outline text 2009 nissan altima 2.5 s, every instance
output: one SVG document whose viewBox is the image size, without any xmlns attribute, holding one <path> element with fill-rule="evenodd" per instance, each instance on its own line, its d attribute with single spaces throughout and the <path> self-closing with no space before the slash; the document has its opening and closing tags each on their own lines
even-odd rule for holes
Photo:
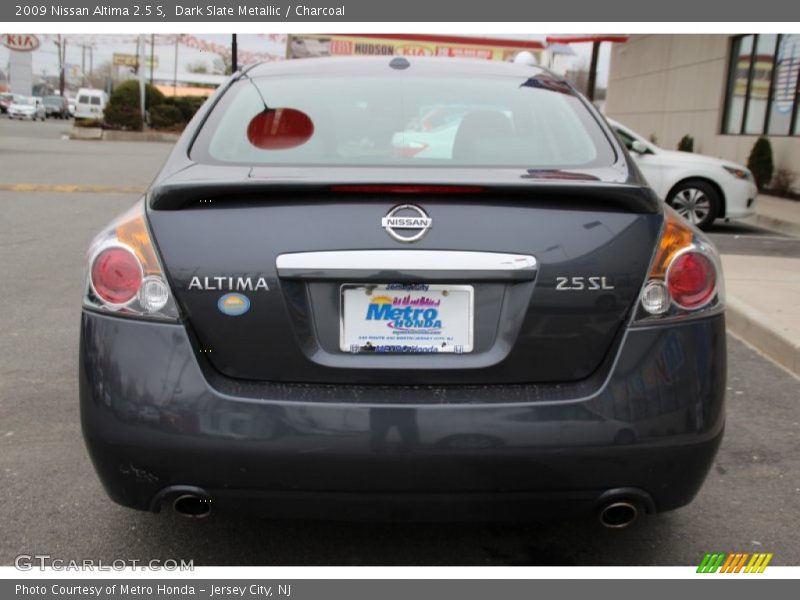
<svg viewBox="0 0 800 600">
<path fill-rule="evenodd" d="M 234 75 L 196 114 L 146 195 L 95 239 L 89 252 L 80 344 L 80 389 L 83 431 L 92 460 L 110 498 L 124 506 L 156 512 L 163 506 L 194 517 L 225 510 L 254 511 L 277 517 L 480 520 L 594 514 L 608 527 L 624 527 L 639 515 L 675 509 L 692 501 L 707 474 L 723 434 L 726 360 L 722 276 L 718 256 L 706 237 L 658 200 L 599 113 L 567 83 L 544 70 L 513 64 L 392 57 L 371 59 L 315 59 L 254 66 Z M 431 157 L 422 152 L 417 132 L 432 112 L 459 122 Z"/>
</svg>

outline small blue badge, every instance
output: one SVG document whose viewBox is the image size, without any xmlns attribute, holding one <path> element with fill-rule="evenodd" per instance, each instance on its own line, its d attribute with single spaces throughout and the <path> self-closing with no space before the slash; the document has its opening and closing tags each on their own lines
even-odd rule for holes
<svg viewBox="0 0 800 600">
<path fill-rule="evenodd" d="M 236 293 L 229 293 L 222 296 L 218 301 L 218 309 L 224 314 L 231 316 L 239 316 L 245 314 L 250 308 L 250 301 L 248 297 L 242 294 Z"/>
</svg>

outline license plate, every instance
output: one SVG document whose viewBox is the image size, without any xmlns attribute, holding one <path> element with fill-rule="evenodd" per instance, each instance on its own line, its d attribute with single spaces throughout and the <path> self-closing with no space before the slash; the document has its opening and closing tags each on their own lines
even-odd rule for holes
<svg viewBox="0 0 800 600">
<path fill-rule="evenodd" d="M 341 307 L 340 350 L 353 353 L 373 352 L 388 353 L 467 353 L 473 350 L 473 308 L 474 287 L 467 285 L 388 284 L 380 285 L 345 284 L 341 289 Z"/>
</svg>

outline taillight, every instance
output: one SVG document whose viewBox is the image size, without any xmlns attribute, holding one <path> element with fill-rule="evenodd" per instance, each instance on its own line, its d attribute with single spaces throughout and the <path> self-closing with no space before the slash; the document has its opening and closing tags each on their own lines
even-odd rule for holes
<svg viewBox="0 0 800 600">
<path fill-rule="evenodd" d="M 84 300 L 85 307 L 121 315 L 173 320 L 178 319 L 178 311 L 146 225 L 143 201 L 139 201 L 128 211 L 119 217 L 105 230 L 95 238 L 90 247 L 86 289 Z"/>
<path fill-rule="evenodd" d="M 669 207 L 665 205 L 665 223 L 640 298 L 637 321 L 668 317 L 683 317 L 721 311 L 724 307 L 724 290 L 720 260 L 715 248 L 702 233 L 691 226 Z"/>
<path fill-rule="evenodd" d="M 712 299 L 716 286 L 716 268 L 709 258 L 703 253 L 694 250 L 690 250 L 680 254 L 674 258 L 667 272 L 667 288 L 673 301 L 681 308 L 692 310 L 703 307 Z"/>
<path fill-rule="evenodd" d="M 132 300 L 138 292 L 143 278 L 141 264 L 133 252 L 126 247 L 118 246 L 112 246 L 101 250 L 94 259 L 91 265 L 90 282 L 94 290 L 100 298 L 108 304 L 119 305 L 125 304 Z"/>
</svg>

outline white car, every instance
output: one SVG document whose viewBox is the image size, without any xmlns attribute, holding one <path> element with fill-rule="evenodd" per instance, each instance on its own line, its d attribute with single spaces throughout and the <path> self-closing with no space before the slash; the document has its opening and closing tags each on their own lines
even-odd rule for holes
<svg viewBox="0 0 800 600">
<path fill-rule="evenodd" d="M 28 97 L 22 96 L 9 106 L 8 113 L 10 118 L 29 119 L 33 121 L 39 119 L 46 120 L 46 114 L 44 104 L 40 97 Z"/>
<path fill-rule="evenodd" d="M 746 217 L 754 213 L 757 188 L 751 172 L 744 166 L 728 161 L 709 156 L 687 152 L 670 151 L 659 147 L 618 122 L 608 119 L 609 123 L 631 154 L 637 165 L 655 192 L 685 218 L 702 229 L 708 228 L 716 218 L 735 219 Z"/>
</svg>

